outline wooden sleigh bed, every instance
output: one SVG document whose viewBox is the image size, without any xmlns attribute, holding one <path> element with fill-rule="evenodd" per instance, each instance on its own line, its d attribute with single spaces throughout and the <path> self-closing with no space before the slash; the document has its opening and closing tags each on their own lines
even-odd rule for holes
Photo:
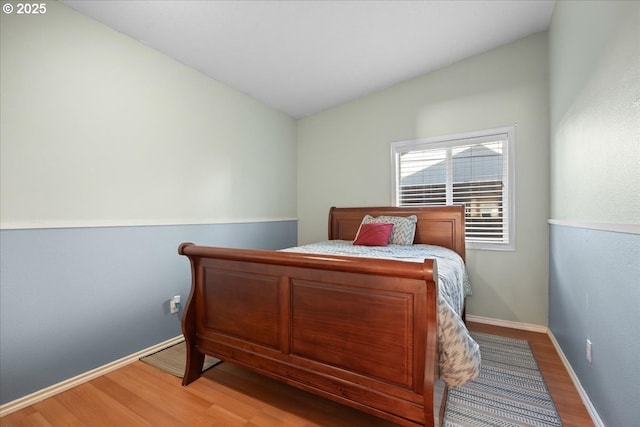
<svg viewBox="0 0 640 427">
<path fill-rule="evenodd" d="M 205 247 L 183 242 L 178 252 L 188 257 L 192 268 L 192 289 L 184 311 L 182 328 L 187 347 L 187 361 L 183 384 L 187 385 L 200 377 L 205 355 L 209 355 L 401 425 L 439 425 L 440 414 L 436 413 L 443 395 L 433 391 L 438 374 L 437 328 L 437 264 L 430 258 L 421 263 L 288 252 Z M 464 206 L 417 208 L 331 208 L 329 215 L 329 239 L 353 240 L 364 215 L 418 216 L 414 242 L 442 246 L 453 250 L 465 259 Z"/>
</svg>

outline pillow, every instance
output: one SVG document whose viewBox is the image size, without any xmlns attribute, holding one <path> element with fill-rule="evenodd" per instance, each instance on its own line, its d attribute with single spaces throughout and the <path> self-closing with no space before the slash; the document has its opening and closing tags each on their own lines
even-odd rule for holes
<svg viewBox="0 0 640 427">
<path fill-rule="evenodd" d="M 394 225 L 390 223 L 370 223 L 366 224 L 362 224 L 356 237 L 353 244 L 355 245 L 374 246 L 386 246 L 389 242 Z"/>
<path fill-rule="evenodd" d="M 363 224 L 376 223 L 387 223 L 394 224 L 389 243 L 399 245 L 412 245 L 414 240 L 417 220 L 417 215 L 411 215 L 406 217 L 384 216 L 373 217 L 366 214 L 361 223 L 361 228 Z M 357 239 L 360 229 L 356 236 Z"/>
</svg>

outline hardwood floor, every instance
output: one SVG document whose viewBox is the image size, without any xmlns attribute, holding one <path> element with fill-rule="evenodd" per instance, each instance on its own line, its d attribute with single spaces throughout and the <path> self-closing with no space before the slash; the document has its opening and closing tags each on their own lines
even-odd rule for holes
<svg viewBox="0 0 640 427">
<path fill-rule="evenodd" d="M 182 387 L 178 378 L 138 361 L 38 403 L 0 418 L 0 427 L 21 426 L 35 427 L 64 426 L 180 426 L 309 427 L 313 426 L 350 427 L 389 427 L 393 424 L 230 365 L 223 363 L 208 371 L 188 387 Z M 472 330 L 528 340 L 530 344 L 565 427 L 594 425 L 548 336 L 544 334 L 473 323 L 468 326 Z"/>
</svg>

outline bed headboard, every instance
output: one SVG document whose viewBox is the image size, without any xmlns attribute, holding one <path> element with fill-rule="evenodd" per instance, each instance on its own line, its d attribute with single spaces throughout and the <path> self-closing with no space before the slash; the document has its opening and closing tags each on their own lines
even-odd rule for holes
<svg viewBox="0 0 640 427">
<path fill-rule="evenodd" d="M 362 220 L 366 214 L 376 217 L 381 215 L 392 216 L 403 216 L 416 215 L 418 219 L 414 242 L 416 244 L 428 244 L 446 247 L 453 250 L 465 260 L 465 210 L 464 205 L 454 205 L 452 206 L 408 207 L 354 207 L 344 208 L 332 207 L 329 212 L 329 222 L 328 227 L 329 239 L 354 240 L 358 229 Z"/>
</svg>

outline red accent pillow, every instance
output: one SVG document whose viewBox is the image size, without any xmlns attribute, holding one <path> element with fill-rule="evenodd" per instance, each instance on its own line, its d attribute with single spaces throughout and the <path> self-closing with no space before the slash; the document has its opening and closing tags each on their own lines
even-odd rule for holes
<svg viewBox="0 0 640 427">
<path fill-rule="evenodd" d="M 353 245 L 376 246 L 387 246 L 393 229 L 394 224 L 388 223 L 369 223 L 367 224 L 362 224 L 354 241 Z"/>
</svg>

